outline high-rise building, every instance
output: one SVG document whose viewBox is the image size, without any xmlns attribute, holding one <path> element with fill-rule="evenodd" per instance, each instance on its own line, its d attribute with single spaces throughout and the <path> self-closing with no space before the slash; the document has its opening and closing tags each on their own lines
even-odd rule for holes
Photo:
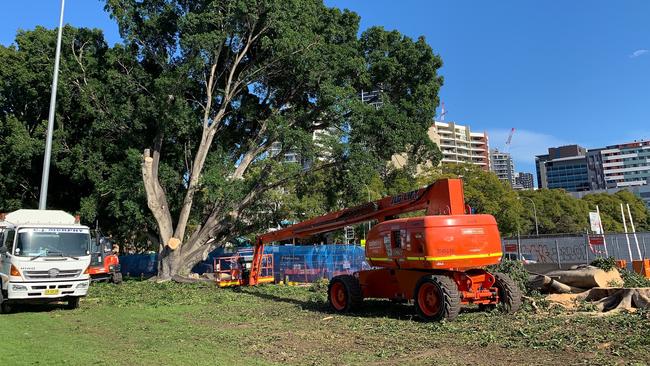
<svg viewBox="0 0 650 366">
<path fill-rule="evenodd" d="M 490 170 L 496 174 L 500 180 L 508 183 L 512 188 L 515 184 L 515 172 L 513 160 L 509 153 L 501 152 L 495 148 L 490 151 Z"/>
<path fill-rule="evenodd" d="M 549 149 L 549 154 L 536 156 L 536 163 L 538 184 L 540 188 L 564 188 L 578 198 L 589 193 L 613 193 L 622 189 L 626 189 L 642 198 L 650 208 L 650 141 L 635 141 L 630 143 L 611 145 L 606 147 L 587 150 L 576 145 L 565 146 Z"/>
<path fill-rule="evenodd" d="M 472 132 L 469 126 L 461 125 L 451 122 L 447 122 L 435 121 L 428 131 L 429 138 L 438 145 L 443 155 L 442 163 L 468 163 L 480 166 L 485 170 L 489 170 L 489 152 L 488 137 L 486 133 L 482 133 Z"/>
<path fill-rule="evenodd" d="M 605 180 L 606 188 L 616 188 L 646 185 L 650 183 L 650 141 L 636 141 L 629 143 L 609 146 L 599 151 L 602 158 L 602 172 Z"/>
<path fill-rule="evenodd" d="M 513 186 L 513 188 L 520 189 L 525 189 L 527 190 L 534 189 L 534 180 L 533 175 L 532 173 L 524 172 L 517 172 L 515 175 L 515 186 Z"/>
<path fill-rule="evenodd" d="M 548 154 L 536 156 L 536 163 L 538 182 L 538 187 L 542 188 L 557 189 L 564 189 L 571 192 L 587 191 L 591 189 L 589 178 L 587 160 L 587 150 L 583 147 L 576 145 L 568 145 L 555 148 L 548 148 Z"/>
</svg>

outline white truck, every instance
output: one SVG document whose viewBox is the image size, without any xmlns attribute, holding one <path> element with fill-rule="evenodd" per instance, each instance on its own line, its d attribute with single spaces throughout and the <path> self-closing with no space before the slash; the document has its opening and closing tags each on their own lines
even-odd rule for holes
<svg viewBox="0 0 650 366">
<path fill-rule="evenodd" d="M 67 307 L 73 309 L 79 307 L 79 299 L 87 294 L 90 280 L 89 274 L 91 237 L 89 228 L 80 224 L 79 219 L 63 211 L 53 210 L 34 210 L 22 209 L 6 214 L 0 214 L 0 312 L 10 312 L 13 305 L 23 303 L 67 302 Z"/>
</svg>

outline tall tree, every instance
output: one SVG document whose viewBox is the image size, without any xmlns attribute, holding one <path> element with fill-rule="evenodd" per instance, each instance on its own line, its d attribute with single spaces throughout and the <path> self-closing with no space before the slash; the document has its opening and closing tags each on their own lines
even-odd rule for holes
<svg viewBox="0 0 650 366">
<path fill-rule="evenodd" d="M 423 39 L 414 41 L 397 33 L 375 28 L 357 38 L 359 18 L 355 13 L 325 7 L 321 0 L 146 0 L 107 0 L 106 8 L 117 21 L 127 47 L 151 81 L 143 95 L 153 139 L 143 155 L 141 168 L 148 206 L 156 220 L 161 241 L 159 252 L 159 277 L 166 278 L 187 271 L 219 242 L 254 227 L 260 213 L 269 211 L 266 200 L 271 190 L 298 176 L 306 165 L 282 163 L 285 151 L 294 151 L 309 162 L 311 171 L 320 171 L 324 166 L 339 165 L 336 173 L 353 171 L 367 161 L 377 166 L 379 160 L 407 150 L 417 156 L 434 148 L 422 138 L 434 115 L 438 89 L 442 81 L 435 73 L 442 63 Z M 358 100 L 361 87 L 382 89 L 386 105 L 367 118 L 362 117 L 369 108 Z M 338 138 L 313 140 L 315 130 Z M 327 152 L 318 158 L 318 150 Z"/>
</svg>

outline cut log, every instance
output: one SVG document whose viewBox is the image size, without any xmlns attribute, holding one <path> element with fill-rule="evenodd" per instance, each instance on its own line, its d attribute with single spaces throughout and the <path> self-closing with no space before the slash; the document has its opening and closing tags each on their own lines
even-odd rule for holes
<svg viewBox="0 0 650 366">
<path fill-rule="evenodd" d="M 538 275 L 528 282 L 528 286 L 529 288 L 538 290 L 543 293 L 567 294 L 570 293 L 580 293 L 586 290 L 582 288 L 573 287 L 558 281 L 548 276 L 542 275 Z"/>
<path fill-rule="evenodd" d="M 584 266 L 570 270 L 560 270 L 549 272 L 546 275 L 564 284 L 574 287 L 588 289 L 596 287 L 609 287 L 616 283 L 620 284 L 624 283 L 619 272 L 615 269 L 613 269 L 608 272 L 592 266 Z"/>
<path fill-rule="evenodd" d="M 576 304 L 581 301 L 592 302 L 599 312 L 613 313 L 624 310 L 629 311 L 633 311 L 636 309 L 650 309 L 650 288 L 594 288 L 579 294 L 564 294 L 550 295 L 546 298 L 551 302 L 573 310 Z"/>
</svg>

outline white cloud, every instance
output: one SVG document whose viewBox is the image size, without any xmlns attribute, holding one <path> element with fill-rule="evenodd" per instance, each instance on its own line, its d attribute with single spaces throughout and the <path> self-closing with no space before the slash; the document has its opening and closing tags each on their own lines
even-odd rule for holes
<svg viewBox="0 0 650 366">
<path fill-rule="evenodd" d="M 649 52 L 650 52 L 648 49 L 640 49 L 636 50 L 631 54 L 628 56 L 631 58 L 635 58 L 643 55 Z"/>
<path fill-rule="evenodd" d="M 534 171 L 534 166 L 535 156 L 548 153 L 548 147 L 555 147 L 573 144 L 580 144 L 577 142 L 572 142 L 563 140 L 554 136 L 527 130 L 516 129 L 511 142 L 509 150 L 506 149 L 505 143 L 511 130 L 501 129 L 495 130 L 488 130 L 489 144 L 491 149 L 496 148 L 502 151 L 506 151 L 510 153 L 515 163 L 515 170 Z"/>
</svg>

